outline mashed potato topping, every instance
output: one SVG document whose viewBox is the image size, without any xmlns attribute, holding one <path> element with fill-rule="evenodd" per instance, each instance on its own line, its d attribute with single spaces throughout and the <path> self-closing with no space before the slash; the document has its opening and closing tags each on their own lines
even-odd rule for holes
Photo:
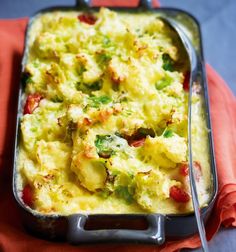
<svg viewBox="0 0 236 252">
<path fill-rule="evenodd" d="M 61 214 L 84 213 L 135 213 L 140 212 L 175 213 L 184 213 L 192 210 L 189 186 L 187 159 L 187 111 L 188 95 L 186 83 L 188 68 L 188 60 L 175 33 L 159 19 L 155 13 L 144 14 L 140 13 L 118 13 L 102 7 L 97 13 L 57 12 L 41 14 L 34 21 L 30 29 L 28 45 L 29 53 L 24 71 L 25 95 L 24 114 L 21 119 L 21 139 L 18 164 L 18 185 L 24 203 L 39 212 L 48 214 L 55 213 Z M 199 197 L 201 205 L 206 205 L 210 197 L 208 191 L 211 183 L 207 141 L 207 134 L 200 95 L 196 91 L 193 95 L 193 147 L 194 163 Z"/>
</svg>

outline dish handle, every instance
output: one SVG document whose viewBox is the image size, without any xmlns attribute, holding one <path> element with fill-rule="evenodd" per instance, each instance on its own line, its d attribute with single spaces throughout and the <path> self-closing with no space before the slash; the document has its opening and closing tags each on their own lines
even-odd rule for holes
<svg viewBox="0 0 236 252">
<path fill-rule="evenodd" d="M 91 217 L 91 215 L 88 216 L 80 214 L 76 214 L 68 216 L 68 225 L 67 240 L 71 243 L 76 245 L 84 243 L 114 242 L 127 243 L 147 243 L 160 245 L 164 243 L 165 239 L 165 216 L 160 214 L 133 214 L 101 215 L 92 215 L 94 219 L 98 218 L 102 221 L 106 222 L 107 218 L 111 220 L 121 219 L 127 223 L 135 219 L 140 218 L 144 219 L 147 224 L 146 229 L 134 229 L 133 227 L 127 228 L 120 228 L 90 229 L 86 229 L 86 223 Z M 115 227 L 120 226 L 116 224 Z"/>
<path fill-rule="evenodd" d="M 92 0 L 76 0 L 76 6 L 81 7 L 90 7 L 92 2 Z"/>
<path fill-rule="evenodd" d="M 81 7 L 90 7 L 92 6 L 92 2 L 94 1 L 90 0 L 76 0 L 76 6 Z M 139 7 L 143 7 L 145 9 L 152 9 L 152 0 L 139 0 Z"/>
</svg>

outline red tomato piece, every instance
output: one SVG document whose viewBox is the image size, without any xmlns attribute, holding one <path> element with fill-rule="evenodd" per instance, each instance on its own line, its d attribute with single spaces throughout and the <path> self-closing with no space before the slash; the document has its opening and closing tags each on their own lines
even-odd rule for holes
<svg viewBox="0 0 236 252">
<path fill-rule="evenodd" d="M 189 173 L 189 168 L 187 163 L 182 163 L 184 164 L 181 164 L 179 172 L 182 176 L 187 176 Z"/>
<path fill-rule="evenodd" d="M 31 207 L 33 204 L 33 191 L 30 185 L 28 184 L 23 188 L 22 195 L 22 199 L 25 204 Z"/>
<path fill-rule="evenodd" d="M 83 124 L 88 126 L 92 124 L 92 123 L 91 119 L 87 118 L 86 116 L 83 120 Z"/>
<path fill-rule="evenodd" d="M 78 17 L 79 21 L 90 25 L 94 25 L 95 24 L 97 20 L 96 17 L 91 14 L 82 14 L 78 15 Z"/>
<path fill-rule="evenodd" d="M 177 202 L 182 203 L 187 203 L 190 199 L 190 197 L 188 193 L 186 192 L 181 188 L 177 186 L 174 186 L 170 187 L 170 189 L 169 194 L 172 199 Z"/>
<path fill-rule="evenodd" d="M 198 161 L 194 161 L 193 163 L 194 171 L 194 175 L 197 182 L 199 182 L 200 178 L 202 175 L 202 171 L 200 163 Z M 181 163 L 180 169 L 179 171 L 182 176 L 188 176 L 189 174 L 189 167 L 187 163 L 183 163 L 182 165 Z"/>
<path fill-rule="evenodd" d="M 32 114 L 35 109 L 39 106 L 39 102 L 44 98 L 39 94 L 32 94 L 28 96 L 24 107 L 24 114 Z"/>
<path fill-rule="evenodd" d="M 129 143 L 130 146 L 137 147 L 143 146 L 145 141 L 145 138 L 141 138 L 143 139 L 135 140 L 130 140 Z"/>
<path fill-rule="evenodd" d="M 184 77 L 183 88 L 187 93 L 189 90 L 190 75 L 190 72 L 186 72 Z"/>
</svg>

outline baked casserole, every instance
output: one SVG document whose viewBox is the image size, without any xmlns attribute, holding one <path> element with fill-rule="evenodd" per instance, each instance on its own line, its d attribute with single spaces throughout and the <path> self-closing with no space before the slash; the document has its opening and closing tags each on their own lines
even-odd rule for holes
<svg viewBox="0 0 236 252">
<path fill-rule="evenodd" d="M 23 202 L 36 211 L 46 214 L 103 213 L 161 213 L 165 214 L 186 213 L 192 211 L 187 162 L 188 92 L 189 65 L 188 58 L 176 34 L 153 13 L 119 13 L 102 7 L 98 12 L 84 13 L 72 11 L 40 14 L 34 21 L 30 29 L 28 45 L 29 52 L 24 72 L 25 93 L 23 114 L 21 120 L 21 138 L 19 155 L 17 184 Z M 196 83 L 193 90 L 192 142 L 195 176 L 201 206 L 206 206 L 210 198 L 211 179 L 207 139 L 208 133 L 204 116 L 203 103 L 200 94 L 200 86 Z"/>
</svg>

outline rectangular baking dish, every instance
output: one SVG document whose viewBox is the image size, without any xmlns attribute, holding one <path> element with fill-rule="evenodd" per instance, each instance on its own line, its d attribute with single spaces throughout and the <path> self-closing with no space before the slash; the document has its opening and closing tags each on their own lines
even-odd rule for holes
<svg viewBox="0 0 236 252">
<path fill-rule="evenodd" d="M 19 145 L 20 125 L 20 119 L 23 107 L 22 96 L 24 92 L 24 87 L 22 82 L 19 89 L 16 132 L 14 155 L 13 182 L 13 192 L 21 213 L 23 223 L 27 230 L 31 233 L 46 239 L 53 240 L 66 240 L 74 244 L 104 242 L 128 242 L 161 244 L 166 240 L 180 239 L 192 235 L 197 232 L 197 226 L 194 214 L 171 215 L 153 214 L 77 214 L 67 216 L 59 215 L 44 215 L 36 212 L 23 204 L 19 196 L 17 189 L 17 162 Z M 207 128 L 209 129 L 208 138 L 209 148 L 210 166 L 212 177 L 212 184 L 211 199 L 206 207 L 202 208 L 201 212 L 205 222 L 206 222 L 212 210 L 217 194 L 218 186 L 214 155 L 209 108 L 209 102 L 201 38 L 200 27 L 196 19 L 189 14 L 181 10 L 170 8 L 164 8 L 152 9 L 150 0 L 140 1 L 138 9 L 126 8 L 111 8 L 117 11 L 133 12 L 138 11 L 151 11 L 156 13 L 161 16 L 166 16 L 177 21 L 192 42 L 196 50 L 199 59 L 198 74 L 198 81 L 202 88 L 202 93 L 204 101 L 204 106 Z M 42 10 L 30 19 L 27 30 L 28 31 L 35 17 L 40 14 L 57 10 L 67 11 L 68 10 L 97 10 L 97 8 L 90 6 L 90 1 L 85 0 L 77 1 L 76 7 L 55 7 Z M 27 46 L 25 48 L 22 63 L 22 72 L 23 72 L 28 52 Z M 28 34 L 26 31 L 25 45 L 27 45 Z"/>
</svg>

